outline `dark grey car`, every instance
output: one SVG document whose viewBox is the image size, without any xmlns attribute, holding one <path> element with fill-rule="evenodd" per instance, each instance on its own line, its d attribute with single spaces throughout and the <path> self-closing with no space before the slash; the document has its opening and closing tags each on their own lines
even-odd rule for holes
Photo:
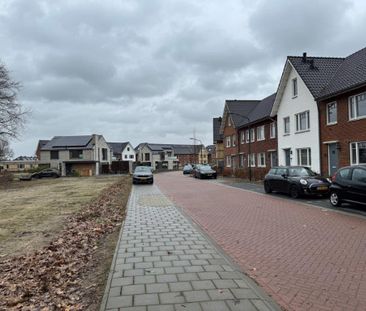
<svg viewBox="0 0 366 311">
<path fill-rule="evenodd" d="M 151 168 L 152 167 L 144 166 L 137 166 L 133 174 L 133 184 L 144 183 L 154 184 L 153 183 L 154 179 L 153 178 L 153 174 Z"/>
</svg>

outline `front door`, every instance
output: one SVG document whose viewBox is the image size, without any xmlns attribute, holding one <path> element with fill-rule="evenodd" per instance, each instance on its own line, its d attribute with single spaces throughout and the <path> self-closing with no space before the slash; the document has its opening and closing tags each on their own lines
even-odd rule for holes
<svg viewBox="0 0 366 311">
<path fill-rule="evenodd" d="M 291 150 L 290 148 L 288 149 L 284 149 L 285 155 L 285 164 L 286 166 L 290 166 L 291 164 Z"/>
<path fill-rule="evenodd" d="M 329 170 L 329 175 L 332 176 L 337 171 L 338 167 L 338 151 L 336 142 L 328 145 L 328 152 Z"/>
</svg>

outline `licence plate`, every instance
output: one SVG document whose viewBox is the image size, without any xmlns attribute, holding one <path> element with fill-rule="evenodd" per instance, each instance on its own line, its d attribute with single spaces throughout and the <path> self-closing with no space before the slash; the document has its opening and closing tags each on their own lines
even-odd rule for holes
<svg viewBox="0 0 366 311">
<path fill-rule="evenodd" d="M 318 188 L 317 186 L 317 190 L 324 191 L 328 190 L 328 187 L 326 186 L 319 186 Z"/>
<path fill-rule="evenodd" d="M 209 175 L 209 177 L 213 175 L 211 174 L 207 174 L 208 177 Z"/>
</svg>

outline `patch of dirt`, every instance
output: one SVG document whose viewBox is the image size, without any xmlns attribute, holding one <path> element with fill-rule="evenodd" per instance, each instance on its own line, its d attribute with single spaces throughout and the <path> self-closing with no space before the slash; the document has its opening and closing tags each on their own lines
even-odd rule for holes
<svg viewBox="0 0 366 311">
<path fill-rule="evenodd" d="M 118 236 L 118 232 L 125 215 L 125 209 L 131 187 L 131 178 L 125 177 L 105 190 L 96 198 L 77 212 L 66 217 L 64 229 L 57 234 L 52 236 L 50 243 L 41 249 L 23 255 L 11 257 L 0 261 L 0 310 L 98 310 L 103 294 L 105 284 Z M 25 231 L 25 235 L 29 234 Z"/>
</svg>

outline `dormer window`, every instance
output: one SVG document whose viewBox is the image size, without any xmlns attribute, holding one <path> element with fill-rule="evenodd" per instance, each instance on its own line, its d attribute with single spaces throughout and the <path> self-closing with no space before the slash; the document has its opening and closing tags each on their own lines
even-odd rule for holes
<svg viewBox="0 0 366 311">
<path fill-rule="evenodd" d="M 231 127 L 231 123 L 230 116 L 228 116 L 228 123 L 227 121 L 229 127 L 230 125 Z"/>
<path fill-rule="evenodd" d="M 298 94 L 298 89 L 297 78 L 293 78 L 295 79 L 292 79 L 292 85 L 293 97 L 296 97 Z"/>
</svg>

